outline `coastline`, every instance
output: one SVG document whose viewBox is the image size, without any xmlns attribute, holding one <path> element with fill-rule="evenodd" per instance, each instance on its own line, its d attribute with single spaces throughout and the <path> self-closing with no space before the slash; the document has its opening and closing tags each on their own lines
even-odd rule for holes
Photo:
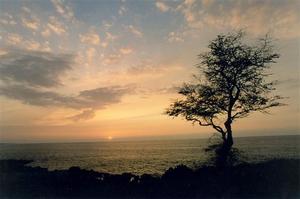
<svg viewBox="0 0 300 199">
<path fill-rule="evenodd" d="M 274 159 L 274 160 L 258 163 L 242 163 L 238 165 L 221 169 L 211 166 L 204 165 L 197 169 L 191 169 L 183 165 L 168 169 L 162 176 L 156 176 L 145 174 L 139 176 L 130 173 L 116 174 L 102 173 L 91 170 L 85 170 L 78 167 L 72 167 L 66 170 L 60 170 L 48 171 L 48 169 L 37 167 L 24 166 L 32 161 L 28 160 L 0 160 L 0 198 L 78 198 L 82 197 L 87 198 L 157 198 L 263 198 L 300 198 L 300 159 Z"/>
</svg>

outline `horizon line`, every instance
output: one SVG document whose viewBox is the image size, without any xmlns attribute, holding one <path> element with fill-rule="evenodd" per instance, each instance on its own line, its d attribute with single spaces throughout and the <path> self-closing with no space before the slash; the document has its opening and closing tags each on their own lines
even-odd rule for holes
<svg viewBox="0 0 300 199">
<path fill-rule="evenodd" d="M 96 140 L 92 138 L 90 139 L 79 139 L 67 140 L 59 141 L 61 140 L 44 141 L 40 140 L 34 141 L 26 141 L 2 142 L 0 139 L 0 144 L 52 144 L 83 143 L 92 143 L 103 142 L 107 143 L 114 142 L 114 143 L 121 142 L 137 142 L 142 141 L 140 142 L 155 141 L 180 140 L 201 139 L 209 139 L 213 137 L 214 137 L 214 135 L 206 137 L 207 136 L 204 137 L 200 135 L 194 134 L 190 134 L 184 135 L 176 134 L 176 135 L 154 136 L 147 136 L 125 137 L 115 138 L 110 140 L 104 138 L 100 138 Z M 240 138 L 261 137 L 271 137 L 292 136 L 300 136 L 300 132 L 295 132 L 297 133 L 285 134 L 278 134 L 272 135 L 268 134 L 258 135 L 245 135 L 235 136 L 235 138 Z M 172 137 L 172 136 L 176 136 L 177 137 Z"/>
</svg>

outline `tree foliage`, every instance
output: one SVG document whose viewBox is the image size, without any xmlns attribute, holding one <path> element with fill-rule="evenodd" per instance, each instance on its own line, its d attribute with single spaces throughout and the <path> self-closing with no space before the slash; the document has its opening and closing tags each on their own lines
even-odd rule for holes
<svg viewBox="0 0 300 199">
<path fill-rule="evenodd" d="M 275 90 L 275 82 L 266 80 L 271 75 L 265 72 L 270 66 L 270 64 L 275 63 L 275 59 L 279 58 L 279 54 L 274 52 L 274 48 L 272 44 L 272 40 L 267 36 L 263 39 L 259 39 L 255 45 L 251 45 L 244 42 L 244 32 L 240 31 L 238 32 L 218 35 L 217 38 L 211 41 L 208 47 L 209 51 L 198 55 L 200 61 L 197 67 L 202 73 L 196 77 L 197 82 L 193 83 L 186 83 L 179 89 L 179 93 L 184 97 L 177 100 L 171 104 L 166 113 L 173 117 L 182 116 L 187 120 L 197 123 L 201 126 L 212 126 L 217 132 L 221 133 L 224 142 L 229 142 L 230 147 L 233 143 L 231 126 L 233 121 L 246 117 L 251 113 L 255 111 L 266 112 L 269 108 L 281 105 L 278 100 L 282 98 L 276 95 L 272 95 L 272 91 Z"/>
</svg>

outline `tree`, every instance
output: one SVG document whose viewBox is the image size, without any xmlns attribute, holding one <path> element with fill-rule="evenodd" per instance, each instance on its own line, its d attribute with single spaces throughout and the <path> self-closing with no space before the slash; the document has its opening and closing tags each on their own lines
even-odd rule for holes
<svg viewBox="0 0 300 199">
<path fill-rule="evenodd" d="M 179 99 L 172 103 L 165 113 L 172 117 L 183 116 L 186 120 L 197 123 L 201 126 L 210 126 L 220 134 L 223 140 L 222 145 L 223 149 L 230 150 L 233 144 L 233 136 L 232 123 L 238 119 L 246 117 L 251 113 L 257 111 L 266 113 L 269 108 L 283 105 L 277 101 L 282 98 L 276 95 L 272 95 L 272 91 L 275 90 L 275 82 L 267 80 L 269 75 L 266 71 L 272 63 L 275 63 L 275 59 L 279 58 L 279 54 L 275 53 L 272 41 L 268 36 L 257 41 L 256 45 L 250 45 L 243 41 L 245 33 L 241 31 L 232 33 L 218 35 L 216 39 L 212 40 L 208 45 L 209 51 L 198 55 L 200 62 L 196 67 L 203 73 L 199 75 L 195 75 L 196 83 L 185 83 L 179 90 L 179 94 L 183 95 L 183 99 Z"/>
</svg>

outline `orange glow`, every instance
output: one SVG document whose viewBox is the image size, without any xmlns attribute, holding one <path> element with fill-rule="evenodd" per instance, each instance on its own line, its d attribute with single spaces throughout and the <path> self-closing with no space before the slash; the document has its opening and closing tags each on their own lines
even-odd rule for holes
<svg viewBox="0 0 300 199">
<path fill-rule="evenodd" d="M 106 139 L 111 140 L 114 138 L 112 136 L 107 136 L 109 137 Z"/>
<path fill-rule="evenodd" d="M 247 1 L 248 7 L 229 1 L 212 1 L 207 8 L 202 1 L 191 1 L 189 7 L 185 1 L 168 2 L 170 8 L 166 10 L 159 10 L 153 2 L 142 1 L 144 9 L 136 10 L 136 5 L 123 1 L 127 11 L 121 15 L 117 12 L 120 4 L 108 1 L 93 1 L 89 3 L 82 1 L 75 1 L 68 5 L 68 12 L 57 12 L 53 7 L 41 2 L 36 5 L 26 1 L 5 1 L 0 8 L 0 20 L 3 30 L 0 31 L 0 111 L 0 141 L 24 141 L 117 140 L 124 137 L 165 136 L 193 134 L 207 137 L 212 135 L 213 129 L 192 124 L 181 118 L 173 119 L 163 114 L 173 100 L 180 97 L 175 90 L 184 83 L 193 81 L 192 75 L 200 72 L 195 65 L 199 62 L 197 54 L 207 51 L 208 42 L 219 34 L 245 28 L 250 41 L 269 33 L 276 40 L 275 45 L 280 51 L 281 57 L 277 63 L 272 64 L 270 73 L 274 73 L 274 80 L 281 82 L 275 94 L 284 96 L 287 106 L 271 110 L 272 115 L 264 115 L 256 113 L 234 123 L 234 130 L 238 135 L 242 131 L 252 131 L 270 129 L 299 129 L 295 133 L 299 132 L 300 111 L 299 106 L 299 43 L 300 31 L 298 7 L 287 1 L 278 4 L 268 1 L 263 4 L 257 4 L 253 1 Z M 87 12 L 89 7 L 98 9 L 97 12 Z M 111 14 L 102 14 L 111 9 Z M 70 16 L 58 16 L 70 13 Z"/>
</svg>

